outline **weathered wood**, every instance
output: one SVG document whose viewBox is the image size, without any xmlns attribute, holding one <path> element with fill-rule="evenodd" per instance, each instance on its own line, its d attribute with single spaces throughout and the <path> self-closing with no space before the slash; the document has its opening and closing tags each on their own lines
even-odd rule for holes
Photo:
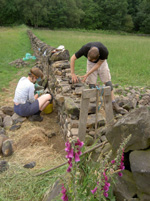
<svg viewBox="0 0 150 201">
<path fill-rule="evenodd" d="M 86 99 L 87 98 L 97 97 L 96 96 L 96 90 L 98 89 L 95 88 L 93 89 L 84 89 L 82 92 L 82 98 Z"/>
<path fill-rule="evenodd" d="M 88 112 L 88 108 L 90 100 L 90 98 L 97 96 L 96 97 L 96 111 L 95 128 L 95 137 L 96 139 L 97 126 L 97 122 L 98 108 L 98 104 L 99 94 L 100 94 L 102 89 L 100 90 L 96 89 L 85 89 L 82 91 L 81 104 L 80 112 L 79 123 L 79 127 L 78 136 L 81 141 L 84 141 L 85 139 L 87 123 Z M 114 118 L 112 106 L 111 93 L 110 87 L 108 85 L 107 87 L 103 87 L 104 91 L 103 100 L 104 98 L 104 104 L 106 116 L 106 122 L 108 125 L 112 125 L 114 122 Z"/>
<path fill-rule="evenodd" d="M 103 97 L 105 110 L 106 116 L 106 122 L 108 125 L 112 125 L 114 122 L 114 118 L 112 104 L 111 94 L 111 90 L 109 86 L 107 87 L 105 87 L 104 90 L 104 95 Z"/>
<path fill-rule="evenodd" d="M 83 98 L 83 96 L 81 96 L 81 107 L 80 112 L 79 123 L 79 127 L 78 136 L 81 141 L 84 141 L 85 139 L 86 130 L 87 120 L 88 114 L 88 110 L 90 99 L 91 98 Z"/>
<path fill-rule="evenodd" d="M 97 123 L 98 119 L 97 121 L 98 117 L 98 112 L 99 98 L 100 90 L 96 90 L 96 113 L 95 126 L 95 134 L 94 138 L 96 139 L 97 131 Z"/>
</svg>

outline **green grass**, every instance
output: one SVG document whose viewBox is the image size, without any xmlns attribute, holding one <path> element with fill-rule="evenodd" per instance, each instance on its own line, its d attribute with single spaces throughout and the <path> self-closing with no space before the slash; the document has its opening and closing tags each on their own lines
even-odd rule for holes
<svg viewBox="0 0 150 201">
<path fill-rule="evenodd" d="M 42 201 L 43 197 L 43 196 L 46 192 L 47 191 L 51 189 L 55 182 L 58 178 L 60 174 L 64 174 L 66 169 L 66 166 L 60 168 L 54 171 L 44 174 L 40 176 L 33 176 L 36 174 L 35 171 L 29 170 L 22 167 L 20 167 L 15 164 L 14 165 L 10 165 L 9 169 L 6 171 L 0 174 L 0 201 Z"/>
<path fill-rule="evenodd" d="M 114 84 L 118 84 L 122 86 L 128 85 L 139 86 L 150 86 L 150 58 L 149 54 L 150 50 L 150 38 L 148 37 L 132 35 L 120 35 L 102 32 L 101 31 L 89 32 L 53 30 L 32 30 L 37 37 L 51 46 L 56 47 L 60 45 L 64 45 L 66 49 L 68 49 L 71 56 L 83 45 L 89 42 L 95 41 L 99 41 L 106 45 L 109 51 L 108 63 L 111 72 L 112 80 Z M 76 73 L 82 75 L 86 72 L 86 58 L 81 58 L 76 61 Z"/>
<path fill-rule="evenodd" d="M 21 27 L 10 28 L 6 28 L 4 27 L 0 28 L 0 47 L 1 45 L 0 52 L 0 90 L 5 87 L 5 88 L 8 87 L 9 83 L 12 79 L 16 78 L 16 76 L 19 71 L 23 71 L 23 68 L 19 69 L 14 66 L 9 65 L 9 63 L 17 59 L 23 58 L 27 52 L 32 53 L 29 39 L 27 35 L 27 27 L 23 26 L 19 26 Z"/>
</svg>

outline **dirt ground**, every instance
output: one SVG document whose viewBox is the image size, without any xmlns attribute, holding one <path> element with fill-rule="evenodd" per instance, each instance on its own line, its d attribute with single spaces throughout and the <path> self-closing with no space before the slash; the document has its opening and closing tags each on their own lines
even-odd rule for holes
<svg viewBox="0 0 150 201">
<path fill-rule="evenodd" d="M 22 166 L 27 163 L 34 161 L 37 163 L 34 169 L 42 169 L 40 168 L 48 169 L 56 166 L 60 164 L 65 161 L 65 153 L 64 149 L 65 147 L 65 143 L 59 124 L 57 113 L 54 107 L 54 111 L 50 114 L 46 114 L 42 113 L 43 121 L 41 122 L 31 122 L 27 119 L 21 124 L 21 128 L 15 131 L 6 130 L 6 135 L 12 140 L 13 144 L 14 152 L 12 156 L 4 158 L 3 159 L 8 161 Z M 2 95 L 0 93 L 1 98 L 0 101 L 0 106 L 13 106 L 13 100 L 16 84 L 17 86 L 17 81 L 15 80 L 10 83 L 10 87 L 6 89 L 4 87 Z"/>
</svg>

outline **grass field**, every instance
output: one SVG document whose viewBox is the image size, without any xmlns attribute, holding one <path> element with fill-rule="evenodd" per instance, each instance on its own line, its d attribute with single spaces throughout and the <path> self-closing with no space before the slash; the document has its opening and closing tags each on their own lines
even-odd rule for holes
<svg viewBox="0 0 150 201">
<path fill-rule="evenodd" d="M 118 84 L 122 86 L 127 85 L 147 86 L 150 85 L 150 59 L 149 55 L 150 49 L 150 38 L 141 36 L 129 35 L 105 34 L 101 31 L 98 32 L 67 31 L 57 30 L 31 29 L 33 32 L 39 39 L 53 47 L 58 47 L 59 45 L 63 45 L 69 50 L 70 56 L 76 52 L 80 47 L 88 42 L 95 41 L 99 41 L 106 45 L 109 51 L 108 63 L 111 72 L 112 80 L 114 84 Z M 22 70 L 24 69 L 18 69 L 9 65 L 10 62 L 20 58 L 23 58 L 27 52 L 33 53 L 31 49 L 30 42 L 27 35 L 27 26 L 19 26 L 21 27 L 9 28 L 0 28 L 0 41 L 1 45 L 0 56 L 0 89 L 8 86 L 10 80 L 16 77 L 18 71 Z M 76 61 L 76 73 L 82 75 L 86 72 L 86 58 L 82 57 Z"/>
<path fill-rule="evenodd" d="M 113 84 L 117 84 L 124 86 L 124 85 L 145 86 L 150 85 L 150 58 L 149 54 L 150 50 L 150 37 L 145 37 L 129 35 L 117 35 L 105 34 L 100 32 L 98 33 L 90 32 L 68 31 L 61 31 L 39 30 L 33 30 L 34 34 L 42 40 L 51 46 L 56 47 L 60 45 L 64 45 L 66 49 L 68 49 L 70 53 L 70 56 L 76 52 L 81 46 L 89 42 L 95 41 L 99 41 L 106 45 L 109 51 L 108 63 L 111 72 L 112 80 Z M 86 58 L 81 58 L 76 61 L 76 73 L 83 75 L 86 71 Z"/>
<path fill-rule="evenodd" d="M 27 52 L 32 53 L 31 48 L 30 42 L 27 35 L 27 27 L 23 26 L 19 26 L 21 27 L 11 28 L 7 28 L 1 27 L 0 30 L 0 47 L 1 45 L 0 52 L 0 92 L 2 88 L 7 88 L 11 80 L 17 77 L 17 73 L 21 71 L 23 74 L 24 70 L 23 68 L 18 69 L 14 66 L 9 65 L 9 63 L 17 59 L 23 58 Z M 18 78 L 20 75 L 19 73 Z"/>
</svg>

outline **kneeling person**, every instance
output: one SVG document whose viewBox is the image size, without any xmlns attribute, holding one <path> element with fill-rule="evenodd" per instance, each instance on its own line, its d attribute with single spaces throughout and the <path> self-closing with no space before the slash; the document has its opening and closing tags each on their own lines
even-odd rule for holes
<svg viewBox="0 0 150 201">
<path fill-rule="evenodd" d="M 43 74 L 41 70 L 39 68 L 35 67 L 33 67 L 28 74 L 28 77 L 22 77 L 19 81 L 16 88 L 15 93 L 14 100 L 14 112 L 21 116 L 25 117 L 29 117 L 29 120 L 34 121 L 42 121 L 43 119 L 40 115 L 40 114 L 50 102 L 52 98 L 52 95 L 48 94 L 44 94 L 39 97 L 38 98 L 38 94 L 34 95 L 35 88 L 34 85 L 37 80 L 38 82 L 38 79 L 43 78 Z"/>
</svg>

